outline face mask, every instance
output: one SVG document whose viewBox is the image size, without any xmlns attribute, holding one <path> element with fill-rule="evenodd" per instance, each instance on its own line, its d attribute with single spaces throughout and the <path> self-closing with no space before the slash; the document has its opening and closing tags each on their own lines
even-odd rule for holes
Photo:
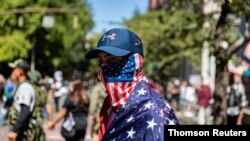
<svg viewBox="0 0 250 141">
<path fill-rule="evenodd" d="M 125 58 L 122 60 L 118 62 L 114 62 L 104 66 L 100 66 L 99 69 L 99 74 L 101 78 L 102 78 L 105 83 L 114 82 L 130 82 L 134 81 L 134 77 L 136 72 L 136 62 L 133 60 L 135 59 L 134 55 L 132 55 L 127 58 Z"/>
<path fill-rule="evenodd" d="M 128 97 L 131 93 L 133 89 L 137 82 L 143 78 L 142 76 L 141 70 L 143 62 L 143 58 L 138 54 L 134 54 L 118 62 L 115 62 L 104 66 L 100 66 L 99 69 L 99 77 L 100 79 L 103 83 L 106 89 L 107 95 L 108 93 L 111 97 L 111 105 L 114 107 L 119 107 L 124 104 Z"/>
</svg>

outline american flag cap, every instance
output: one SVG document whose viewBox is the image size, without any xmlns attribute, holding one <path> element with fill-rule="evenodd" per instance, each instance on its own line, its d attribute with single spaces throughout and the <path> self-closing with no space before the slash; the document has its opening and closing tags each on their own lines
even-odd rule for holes
<svg viewBox="0 0 250 141">
<path fill-rule="evenodd" d="M 86 59 L 90 59 L 98 57 L 98 53 L 101 52 L 105 52 L 111 55 L 122 57 L 120 56 L 125 56 L 131 53 L 135 53 L 140 54 L 143 58 L 143 46 L 141 40 L 138 35 L 128 29 L 124 28 L 115 28 L 108 31 L 100 38 L 96 48 L 89 51 L 85 56 Z"/>
</svg>

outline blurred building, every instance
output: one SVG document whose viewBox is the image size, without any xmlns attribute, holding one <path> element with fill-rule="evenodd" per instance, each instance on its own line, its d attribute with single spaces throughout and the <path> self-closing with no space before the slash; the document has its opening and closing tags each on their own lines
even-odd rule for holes
<svg viewBox="0 0 250 141">
<path fill-rule="evenodd" d="M 157 10 L 163 8 L 165 3 L 165 0 L 150 0 L 149 9 L 151 11 Z"/>
</svg>

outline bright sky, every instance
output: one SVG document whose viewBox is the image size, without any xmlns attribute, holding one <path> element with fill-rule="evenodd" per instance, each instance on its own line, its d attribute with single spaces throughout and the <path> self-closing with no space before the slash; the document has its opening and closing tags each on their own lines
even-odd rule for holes
<svg viewBox="0 0 250 141">
<path fill-rule="evenodd" d="M 123 25 L 115 24 L 113 23 L 120 23 L 124 20 L 122 19 L 128 19 L 132 17 L 136 9 L 141 13 L 143 13 L 147 12 L 149 3 L 149 0 L 88 0 L 88 1 L 92 7 L 93 18 L 95 23 L 95 26 L 92 32 L 102 32 L 103 30 L 107 30 L 111 28 L 117 27 L 121 27 Z"/>
</svg>

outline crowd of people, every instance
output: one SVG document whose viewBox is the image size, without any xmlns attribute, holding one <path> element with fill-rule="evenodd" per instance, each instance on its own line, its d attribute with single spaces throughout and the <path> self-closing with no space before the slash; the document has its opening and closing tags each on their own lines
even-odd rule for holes
<svg viewBox="0 0 250 141">
<path fill-rule="evenodd" d="M 209 115 L 211 112 L 212 93 L 209 87 L 208 81 L 206 80 L 201 81 L 203 82 L 199 82 L 191 84 L 190 82 L 186 81 L 180 81 L 180 80 L 176 78 L 172 78 L 168 83 L 167 88 L 167 92 L 166 97 L 171 100 L 171 104 L 175 110 L 175 111 L 179 111 L 184 116 L 190 118 L 198 117 L 197 119 L 197 123 L 200 124 L 210 124 L 209 120 L 211 120 Z"/>
<path fill-rule="evenodd" d="M 173 106 L 174 110 L 181 114 L 185 117 L 195 119 L 196 119 L 198 125 L 213 124 L 213 115 L 212 117 L 213 109 L 212 105 L 214 104 L 213 93 L 209 85 L 209 81 L 205 79 L 199 82 L 195 83 L 190 83 L 186 81 L 182 81 L 176 78 L 172 78 L 167 85 L 167 93 L 165 97 L 170 100 L 172 106 Z M 239 125 L 249 123 L 250 119 L 249 118 L 249 95 L 247 99 L 245 87 L 242 80 L 242 76 L 236 73 L 230 73 L 230 84 L 225 91 L 225 97 L 227 101 L 227 125 Z"/>
<path fill-rule="evenodd" d="M 46 140 L 45 136 L 44 127 L 53 130 L 54 126 L 59 122 L 63 122 L 61 129 L 61 135 L 68 141 L 77 141 L 90 140 L 97 140 L 98 136 L 99 122 L 99 114 L 105 95 L 106 97 L 105 90 L 101 84 L 97 82 L 96 86 L 93 86 L 93 90 L 85 90 L 83 84 L 83 78 L 81 73 L 76 71 L 72 73 L 71 77 L 68 79 L 64 79 L 62 71 L 55 71 L 53 78 L 46 75 L 43 79 L 40 72 L 36 70 L 30 70 L 30 67 L 27 61 L 19 59 L 13 63 L 9 63 L 9 67 L 13 69 L 9 79 L 5 79 L 3 75 L 0 75 L 0 101 L 0 126 L 4 125 L 8 125 L 9 129 L 8 139 L 11 141 L 20 141 L 24 140 L 37 141 L 42 141 Z M 69 119 L 71 119 L 74 123 L 72 124 Z"/>
</svg>

